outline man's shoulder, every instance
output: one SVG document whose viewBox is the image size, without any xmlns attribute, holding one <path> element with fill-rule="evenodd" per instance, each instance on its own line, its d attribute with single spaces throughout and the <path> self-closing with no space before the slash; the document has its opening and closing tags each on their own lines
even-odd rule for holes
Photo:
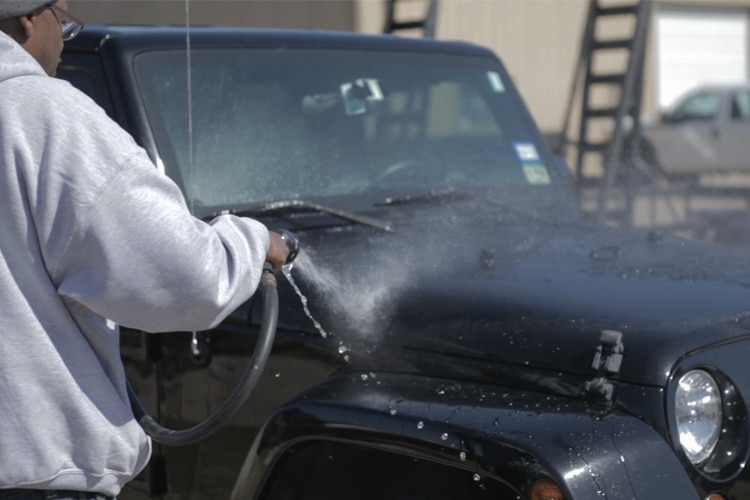
<svg viewBox="0 0 750 500">
<path fill-rule="evenodd" d="M 62 98 L 75 100 L 79 98 L 79 95 L 85 95 L 66 81 L 43 74 L 29 73 L 14 76 L 0 82 L 0 98 L 3 94 L 15 96 L 18 100 L 27 99 L 26 104 L 31 105 L 34 103 L 44 102 L 48 100 L 58 100 Z"/>
<path fill-rule="evenodd" d="M 26 132 L 31 135 L 45 136 L 48 143 L 63 147 L 62 143 L 74 154 L 96 151 L 96 155 L 88 154 L 101 160 L 106 156 L 111 164 L 121 166 L 137 149 L 134 140 L 121 126 L 110 118 L 105 111 L 90 97 L 65 80 L 49 76 L 31 75 L 19 76 L 8 82 L 7 93 L 0 87 L 0 108 L 5 116 L 11 119 L 15 117 L 25 123 L 35 124 Z M 85 155 L 80 158 L 82 162 L 86 161 Z"/>
<path fill-rule="evenodd" d="M 75 87 L 65 80 L 45 75 L 28 74 L 15 77 L 0 84 L 0 107 L 5 108 L 10 103 L 16 103 L 26 116 L 39 114 L 41 119 L 43 115 L 48 120 L 60 119 L 64 121 L 82 123 L 91 122 L 106 123 L 111 121 L 101 107 L 85 93 Z"/>
<path fill-rule="evenodd" d="M 37 93 L 40 98 L 56 101 L 69 101 L 77 103 L 80 106 L 92 106 L 99 107 L 87 95 L 64 79 L 42 75 L 28 75 L 23 77 L 18 77 L 27 80 L 23 83 L 27 85 L 30 91 Z"/>
</svg>

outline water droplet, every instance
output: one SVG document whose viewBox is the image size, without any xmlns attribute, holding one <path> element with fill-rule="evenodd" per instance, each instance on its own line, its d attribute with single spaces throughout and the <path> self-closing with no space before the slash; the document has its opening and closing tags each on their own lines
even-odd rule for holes
<svg viewBox="0 0 750 500">
<path fill-rule="evenodd" d="M 369 377 L 368 376 L 367 374 L 361 374 L 361 376 L 360 376 L 363 381 L 367 381 Z"/>
<path fill-rule="evenodd" d="M 346 346 L 342 345 L 340 347 L 339 345 L 338 352 L 341 354 L 347 353 L 348 349 Z"/>
<path fill-rule="evenodd" d="M 397 414 L 397 410 L 395 409 L 391 409 L 390 412 L 391 415 L 395 415 Z"/>
<path fill-rule="evenodd" d="M 481 480 L 481 476 L 477 473 L 474 473 L 473 478 L 473 480 L 477 482 Z"/>
<path fill-rule="evenodd" d="M 423 429 L 424 427 L 424 423 L 423 421 L 419 421 L 417 424 L 417 428 L 419 429 Z"/>
<path fill-rule="evenodd" d="M 467 460 L 467 456 L 466 452 L 462 451 L 461 451 L 459 455 L 460 460 L 463 462 L 464 462 Z"/>
<path fill-rule="evenodd" d="M 447 440 L 449 436 L 448 437 L 448 433 L 444 433 L 441 435 L 441 439 L 444 441 L 446 441 Z"/>
<path fill-rule="evenodd" d="M 281 374 L 277 372 L 277 373 L 274 374 L 275 379 L 276 378 L 280 378 Z"/>
</svg>

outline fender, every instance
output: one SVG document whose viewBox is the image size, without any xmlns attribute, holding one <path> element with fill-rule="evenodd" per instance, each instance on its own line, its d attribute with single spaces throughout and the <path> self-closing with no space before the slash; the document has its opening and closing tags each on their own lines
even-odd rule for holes
<svg viewBox="0 0 750 500">
<path fill-rule="evenodd" d="M 440 463 L 471 472 L 475 477 L 502 482 L 523 498 L 528 498 L 528 488 L 536 479 L 549 478 L 558 484 L 566 499 L 628 499 L 699 498 L 697 493 L 672 449 L 656 431 L 635 417 L 592 402 L 536 392 L 407 375 L 367 373 L 340 375 L 305 393 L 278 410 L 261 429 L 241 471 L 232 498 L 265 498 L 263 490 L 268 478 L 278 476 L 275 467 L 290 448 L 307 441 L 335 441 L 384 450 Z"/>
</svg>

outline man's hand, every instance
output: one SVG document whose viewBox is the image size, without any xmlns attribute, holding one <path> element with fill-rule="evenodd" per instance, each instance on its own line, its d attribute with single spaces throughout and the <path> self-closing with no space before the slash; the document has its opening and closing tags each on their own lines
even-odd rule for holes
<svg viewBox="0 0 750 500">
<path fill-rule="evenodd" d="M 278 233 L 269 230 L 270 240 L 270 244 L 266 259 L 272 265 L 274 274 L 278 274 L 281 270 L 282 267 L 287 261 L 290 251 L 286 243 Z"/>
</svg>

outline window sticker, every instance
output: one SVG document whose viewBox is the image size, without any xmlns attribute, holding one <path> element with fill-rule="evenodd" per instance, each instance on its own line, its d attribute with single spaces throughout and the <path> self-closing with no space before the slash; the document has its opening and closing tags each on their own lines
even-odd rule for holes
<svg viewBox="0 0 750 500">
<path fill-rule="evenodd" d="M 492 71 L 487 72 L 487 77 L 491 86 L 492 90 L 499 93 L 505 92 L 505 88 L 499 73 Z"/>
<path fill-rule="evenodd" d="M 529 184 L 538 185 L 548 185 L 551 183 L 551 179 L 545 165 L 541 163 L 528 163 L 523 165 L 524 173 Z"/>
<path fill-rule="evenodd" d="M 521 162 L 538 162 L 540 158 L 536 147 L 533 143 L 529 142 L 514 142 L 513 145 L 516 151 L 517 156 Z"/>
</svg>

